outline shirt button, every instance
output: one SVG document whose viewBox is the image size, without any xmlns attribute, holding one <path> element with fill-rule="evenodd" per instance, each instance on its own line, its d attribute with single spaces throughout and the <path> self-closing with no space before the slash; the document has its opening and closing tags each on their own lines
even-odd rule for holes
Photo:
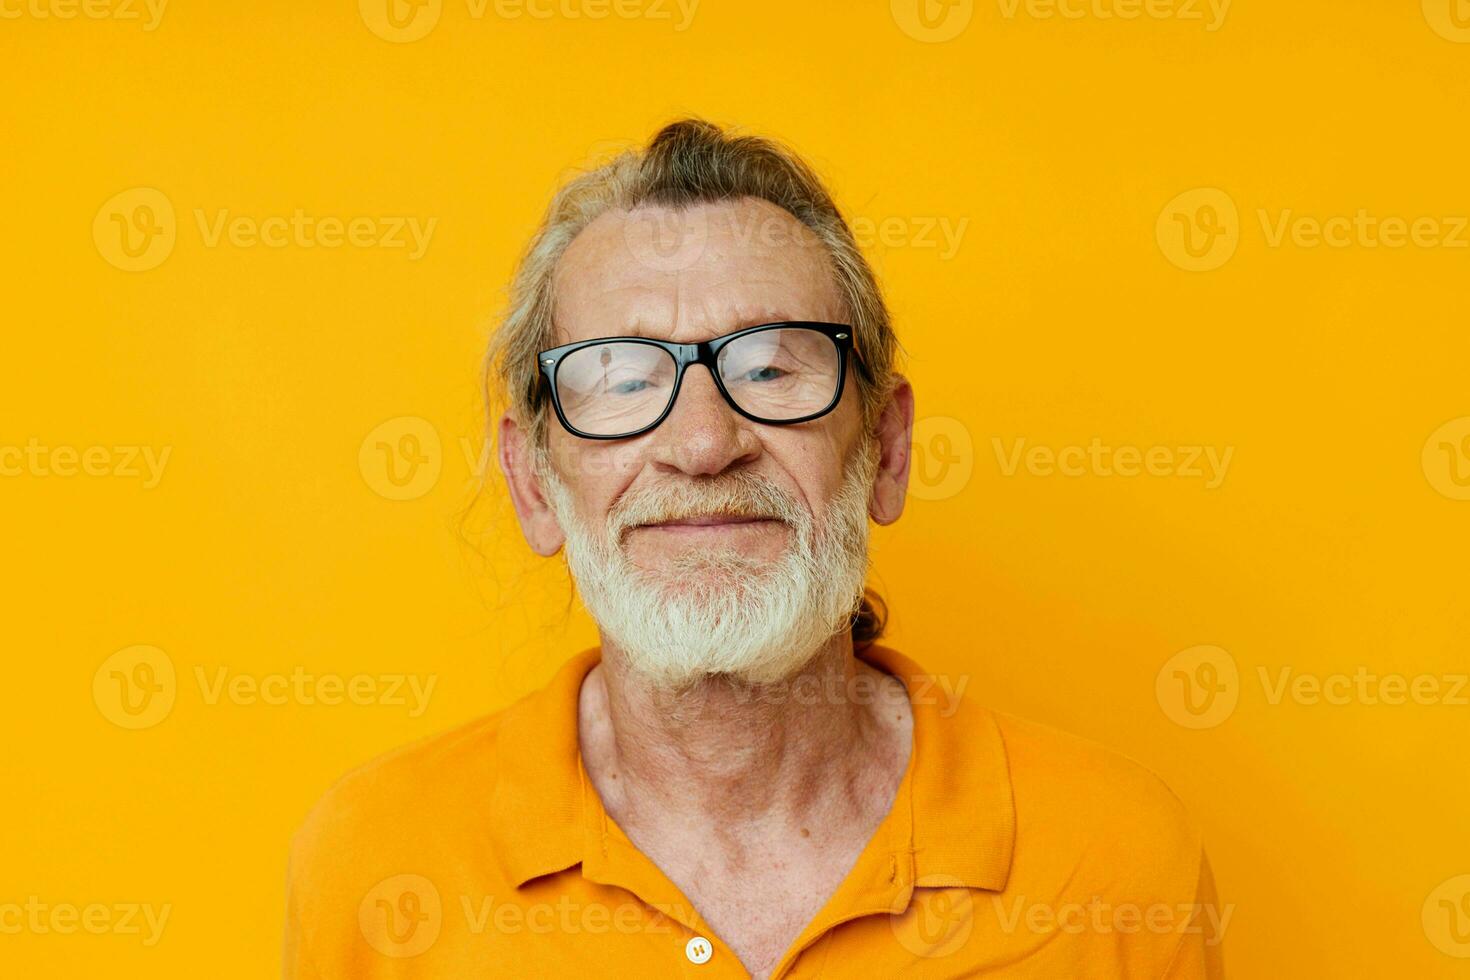
<svg viewBox="0 0 1470 980">
<path fill-rule="evenodd" d="M 711 941 L 701 936 L 695 936 L 686 943 L 685 952 L 688 959 L 695 964 L 703 964 L 709 961 L 713 951 Z"/>
</svg>

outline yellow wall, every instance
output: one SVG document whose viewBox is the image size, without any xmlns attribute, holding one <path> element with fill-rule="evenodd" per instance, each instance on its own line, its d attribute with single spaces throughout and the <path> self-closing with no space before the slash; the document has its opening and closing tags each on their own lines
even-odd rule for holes
<svg viewBox="0 0 1470 980">
<path fill-rule="evenodd" d="M 595 637 L 558 564 L 533 562 L 493 501 L 484 561 L 455 538 L 479 426 L 475 372 L 485 327 L 524 235 L 567 166 L 687 111 L 784 137 L 812 158 L 854 216 L 890 295 L 919 400 L 918 470 L 910 512 L 875 537 L 875 582 L 893 603 L 892 643 L 992 705 L 1111 743 L 1162 773 L 1200 818 L 1233 920 L 1225 942 L 1235 977 L 1470 976 L 1470 906 L 1448 915 L 1470 886 L 1465 749 L 1470 728 L 1465 557 L 1470 551 L 1469 213 L 1470 12 L 1463 1 L 1067 0 L 916 5 L 647 0 L 433 0 L 390 23 L 382 0 L 312 3 L 109 0 L 0 0 L 4 322 L 0 500 L 6 555 L 0 905 L 106 906 L 105 935 L 0 932 L 0 973 L 17 976 L 267 976 L 276 970 L 287 834 L 331 779 L 381 751 L 504 705 Z M 160 939 L 117 929 L 126 903 L 170 910 Z M 380 443 L 424 460 L 402 487 L 389 480 Z M 1154 448 L 1153 473 L 1117 475 L 1111 457 Z M 421 712 L 409 688 L 364 687 L 392 674 L 435 684 Z M 149 680 L 156 699 L 121 705 L 119 679 Z M 1034 448 L 1060 453 L 1075 475 L 1051 472 Z"/>
</svg>

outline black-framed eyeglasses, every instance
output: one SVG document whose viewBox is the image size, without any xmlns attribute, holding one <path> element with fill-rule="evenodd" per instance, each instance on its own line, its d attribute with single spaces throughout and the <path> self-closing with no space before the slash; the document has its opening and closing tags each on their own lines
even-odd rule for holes
<svg viewBox="0 0 1470 980">
<path fill-rule="evenodd" d="M 643 434 L 660 424 L 671 412 L 688 366 L 704 364 L 727 403 L 743 417 L 763 424 L 782 425 L 810 421 L 831 412 L 842 399 L 849 355 L 854 351 L 851 325 L 812 321 L 782 321 L 748 327 L 701 343 L 681 344 L 644 337 L 623 336 L 598 338 L 550 348 L 536 355 L 559 422 L 572 434 L 587 439 L 619 439 Z"/>
</svg>

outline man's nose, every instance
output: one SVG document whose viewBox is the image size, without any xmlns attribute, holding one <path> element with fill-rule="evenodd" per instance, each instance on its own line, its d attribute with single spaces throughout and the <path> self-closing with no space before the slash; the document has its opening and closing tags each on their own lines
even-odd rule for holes
<svg viewBox="0 0 1470 980">
<path fill-rule="evenodd" d="M 754 424 L 740 416 L 721 395 L 708 369 L 696 363 L 687 369 L 675 403 L 668 417 L 653 432 L 655 443 L 655 462 L 662 467 L 692 476 L 717 474 L 731 467 L 752 461 L 761 453 L 761 443 L 753 428 Z"/>
</svg>

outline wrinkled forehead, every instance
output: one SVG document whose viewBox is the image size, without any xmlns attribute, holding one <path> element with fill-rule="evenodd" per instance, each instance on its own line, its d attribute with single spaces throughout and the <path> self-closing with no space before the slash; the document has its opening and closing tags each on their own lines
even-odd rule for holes
<svg viewBox="0 0 1470 980">
<path fill-rule="evenodd" d="M 554 285 L 554 344 L 624 333 L 693 342 L 756 323 L 790 319 L 834 321 L 842 319 L 843 306 L 825 247 L 813 232 L 785 210 L 764 200 L 747 198 L 677 209 L 653 205 L 604 213 L 588 225 L 567 248 L 558 264 Z"/>
</svg>

